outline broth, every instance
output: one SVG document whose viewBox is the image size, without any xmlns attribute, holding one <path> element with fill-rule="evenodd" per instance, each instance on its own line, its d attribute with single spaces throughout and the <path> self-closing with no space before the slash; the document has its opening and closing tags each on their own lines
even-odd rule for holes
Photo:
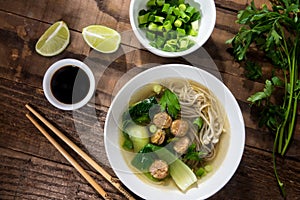
<svg viewBox="0 0 300 200">
<path fill-rule="evenodd" d="M 224 130 L 220 136 L 219 141 L 216 145 L 215 148 L 216 153 L 215 157 L 211 160 L 205 161 L 204 164 L 205 166 L 207 164 L 212 166 L 213 170 L 206 175 L 198 179 L 197 184 L 203 182 L 211 177 L 217 169 L 221 166 L 224 159 L 228 150 L 229 143 L 230 139 L 230 125 L 226 115 L 224 117 L 225 122 L 224 125 Z M 175 184 L 171 179 L 165 180 L 160 183 L 157 183 L 150 180 L 141 172 L 131 165 L 131 161 L 136 154 L 122 149 L 122 153 L 124 158 L 128 165 L 132 170 L 132 172 L 136 174 L 141 180 L 148 183 L 161 188 L 162 189 L 171 190 L 177 188 Z M 142 87 L 133 94 L 130 99 L 129 105 L 132 105 L 144 99 L 154 95 L 154 93 L 152 90 L 153 86 L 159 84 L 164 86 L 168 85 L 168 81 L 182 81 L 182 79 L 177 79 L 169 78 L 171 79 L 160 80 L 155 83 L 148 84 Z M 188 80 L 188 83 L 193 86 L 203 88 L 205 91 L 210 93 L 214 98 L 219 106 L 223 109 L 223 107 L 218 99 L 212 93 L 208 88 L 193 81 Z M 124 143 L 124 138 L 123 134 L 120 134 L 120 146 L 122 147 L 123 141 Z"/>
</svg>

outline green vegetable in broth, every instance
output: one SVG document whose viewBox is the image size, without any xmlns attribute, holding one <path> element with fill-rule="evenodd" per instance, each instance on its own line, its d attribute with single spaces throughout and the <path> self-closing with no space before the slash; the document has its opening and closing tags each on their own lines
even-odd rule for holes
<svg viewBox="0 0 300 200">
<path fill-rule="evenodd" d="M 202 161 L 202 155 L 203 155 L 205 154 L 201 151 L 197 151 L 196 148 L 196 144 L 193 144 L 190 146 L 189 147 L 185 155 L 184 154 L 183 160 L 200 161 Z"/>
<path fill-rule="evenodd" d="M 153 163 L 156 158 L 158 158 L 156 154 L 152 152 L 154 152 L 161 148 L 155 145 L 147 144 L 138 152 L 131 162 L 132 165 L 136 168 L 142 172 L 149 172 L 149 168 L 152 163 Z"/>
<path fill-rule="evenodd" d="M 177 186 L 183 191 L 185 191 L 193 184 L 197 181 L 197 178 L 193 171 L 181 160 L 165 148 L 161 148 L 155 152 L 158 156 L 160 159 L 164 160 L 169 164 L 170 170 L 170 175 L 174 181 Z"/>
<path fill-rule="evenodd" d="M 127 126 L 125 130 L 129 138 L 132 142 L 134 152 L 139 152 L 145 145 L 149 143 L 149 136 L 147 128 L 145 126 L 141 126 L 136 124 L 132 124 L 128 126 Z"/>
<path fill-rule="evenodd" d="M 138 124 L 142 124 L 141 125 L 149 123 L 151 120 L 149 115 L 150 113 L 150 109 L 155 109 L 155 105 L 157 105 L 157 101 L 156 101 L 155 97 L 150 97 L 148 98 L 143 100 L 132 106 L 123 116 L 123 120 L 131 120 Z"/>
<path fill-rule="evenodd" d="M 166 89 L 163 94 L 159 103 L 161 106 L 161 110 L 163 111 L 167 111 L 169 113 L 172 118 L 176 118 L 180 110 L 180 104 L 177 95 L 176 95 L 172 92 L 170 90 Z"/>
<path fill-rule="evenodd" d="M 196 125 L 198 130 L 199 130 L 203 127 L 203 123 L 204 123 L 202 118 L 201 117 L 197 117 L 193 122 L 193 124 L 195 124 Z"/>
<path fill-rule="evenodd" d="M 197 178 L 192 170 L 183 162 L 166 148 L 157 146 L 152 144 L 147 144 L 134 158 L 131 163 L 132 163 L 132 165 L 138 169 L 143 172 L 147 172 L 148 169 L 155 159 L 159 158 L 165 161 L 169 164 L 171 178 L 172 178 L 177 186 L 183 191 L 184 191 L 197 181 Z"/>
<path fill-rule="evenodd" d="M 142 95 L 145 99 L 134 103 L 123 114 L 122 120 L 123 148 L 129 151 L 136 153 L 130 163 L 134 167 L 142 173 L 149 179 L 156 182 L 171 178 L 175 184 L 181 191 L 185 191 L 198 180 L 196 173 L 201 168 L 205 169 L 206 161 L 214 158 L 216 154 L 215 147 L 219 141 L 219 137 L 225 129 L 225 114 L 218 104 L 217 100 L 211 100 L 215 97 L 210 93 L 201 85 L 197 85 L 192 82 L 179 79 L 172 79 L 158 83 L 153 83 L 145 86 L 142 90 Z M 131 100 L 140 98 L 138 91 L 135 97 L 134 94 Z M 204 176 L 204 174 L 200 175 L 199 178 Z M 209 172 L 206 169 L 205 174 Z M 180 7 L 184 10 L 184 6 Z"/>
</svg>

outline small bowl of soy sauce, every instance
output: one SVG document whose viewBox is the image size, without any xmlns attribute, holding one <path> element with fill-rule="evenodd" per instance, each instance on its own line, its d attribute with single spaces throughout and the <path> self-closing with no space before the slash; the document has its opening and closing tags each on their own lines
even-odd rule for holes
<svg viewBox="0 0 300 200">
<path fill-rule="evenodd" d="M 94 76 L 90 68 L 84 63 L 78 60 L 74 59 L 62 59 L 52 64 L 46 72 L 44 76 L 43 83 L 43 87 L 44 93 L 48 101 L 54 106 L 60 109 L 65 110 L 74 110 L 80 108 L 88 103 L 92 97 L 94 93 L 95 87 L 95 81 Z"/>
</svg>

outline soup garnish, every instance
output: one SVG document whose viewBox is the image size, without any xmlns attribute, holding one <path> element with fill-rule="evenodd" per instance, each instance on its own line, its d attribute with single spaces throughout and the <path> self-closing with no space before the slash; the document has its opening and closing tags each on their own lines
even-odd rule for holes
<svg viewBox="0 0 300 200">
<path fill-rule="evenodd" d="M 192 81 L 181 79 L 167 79 L 142 87 L 143 95 L 139 95 L 139 92 L 133 95 L 128 109 L 123 113 L 122 120 L 122 129 L 123 141 L 122 146 L 126 151 L 136 152 L 135 156 L 131 159 L 130 164 L 144 174 L 151 180 L 157 182 L 163 182 L 167 179 L 173 180 L 177 187 L 184 191 L 194 184 L 197 180 L 213 170 L 210 161 L 213 160 L 217 152 L 216 148 L 219 142 L 221 134 L 226 132 L 225 125 L 226 115 L 222 107 L 214 95 L 205 87 Z"/>
</svg>

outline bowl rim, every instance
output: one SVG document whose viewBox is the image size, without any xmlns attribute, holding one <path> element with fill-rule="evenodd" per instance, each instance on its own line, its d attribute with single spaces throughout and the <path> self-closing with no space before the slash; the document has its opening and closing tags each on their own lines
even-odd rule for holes
<svg viewBox="0 0 300 200">
<path fill-rule="evenodd" d="M 173 57 L 177 57 L 184 56 L 190 54 L 198 49 L 208 40 L 212 33 L 214 29 L 216 21 L 216 8 L 214 0 L 208 0 L 204 1 L 211 6 L 211 10 L 209 18 L 212 22 L 210 26 L 206 27 L 206 33 L 203 38 L 198 35 L 197 38 L 201 38 L 201 42 L 196 41 L 196 44 L 190 48 L 186 50 L 178 52 L 167 52 L 156 48 L 150 45 L 148 40 L 142 36 L 139 30 L 140 30 L 136 24 L 136 20 L 134 16 L 133 17 L 135 3 L 140 0 L 131 0 L 129 10 L 129 17 L 131 26 L 134 33 L 140 43 L 147 49 L 154 54 L 163 57 L 169 57 L 169 58 Z M 202 1 L 198 0 L 187 0 L 189 1 L 193 1 L 198 4 L 199 2 L 200 6 Z M 203 19 L 203 15 L 201 19 L 202 21 Z M 145 3 L 147 2 L 146 0 Z"/>
<path fill-rule="evenodd" d="M 240 164 L 244 150 L 245 142 L 245 126 L 241 110 L 235 98 L 228 88 L 218 79 L 207 71 L 189 65 L 181 64 L 167 64 L 165 65 L 159 65 L 146 70 L 133 77 L 123 86 L 114 98 L 108 111 L 104 127 L 104 143 L 106 152 L 110 165 L 117 176 L 125 186 L 138 195 L 143 198 L 150 199 L 154 199 L 159 198 L 167 193 L 157 189 L 147 188 L 150 191 L 157 194 L 150 194 L 145 191 L 145 188 L 141 188 L 144 183 L 133 173 L 126 172 L 129 168 L 121 163 L 125 162 L 123 156 L 121 161 L 119 157 L 114 157 L 117 150 L 121 153 L 121 148 L 117 148 L 110 140 L 108 131 L 110 123 L 112 123 L 113 117 L 113 109 L 117 110 L 115 107 L 120 100 L 121 96 L 126 94 L 128 97 L 128 88 L 135 84 L 136 80 L 145 80 L 145 76 L 157 70 L 170 70 L 176 68 L 182 73 L 182 69 L 192 73 L 197 72 L 204 76 L 210 81 L 214 81 L 224 92 L 226 101 L 230 99 L 230 104 L 234 108 L 230 108 L 235 121 L 234 122 L 235 129 L 233 128 L 232 121 L 230 121 L 230 131 L 238 129 L 239 133 L 236 137 L 230 137 L 230 141 L 235 145 L 229 145 L 226 155 L 222 163 L 223 166 L 217 169 L 210 178 L 198 185 L 195 192 L 195 188 L 191 188 L 185 193 L 174 191 L 174 193 L 168 193 L 169 197 L 173 199 L 190 199 L 196 196 L 190 196 L 197 194 L 197 199 L 205 199 L 213 195 L 226 185 L 232 177 Z M 214 177 L 215 182 L 217 183 L 217 186 L 208 185 L 213 181 L 209 181 Z M 117 169 L 119 166 L 127 168 L 124 171 Z M 203 192 L 203 191 L 196 190 L 200 188 L 201 189 L 206 188 L 207 190 Z M 224 102 L 220 102 L 223 104 L 225 111 L 228 112 L 224 105 Z M 231 120 L 232 116 L 228 116 L 228 120 Z M 191 78 L 186 76 L 183 78 Z M 212 92 L 216 95 L 215 91 Z M 150 81 L 144 84 L 150 83 Z"/>
</svg>

